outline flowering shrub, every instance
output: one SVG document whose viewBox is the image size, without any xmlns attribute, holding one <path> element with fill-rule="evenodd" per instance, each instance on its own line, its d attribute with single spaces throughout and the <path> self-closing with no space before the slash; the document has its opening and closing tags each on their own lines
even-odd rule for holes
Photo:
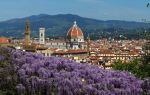
<svg viewBox="0 0 150 95">
<path fill-rule="evenodd" d="M 63 58 L 49 57 L 45 57 L 39 54 L 35 54 L 27 52 L 13 50 L 9 50 L 9 54 L 12 56 L 9 58 L 11 61 L 10 63 L 12 67 L 14 72 L 13 77 L 9 77 L 8 81 L 9 80 L 13 81 L 14 87 L 15 85 L 16 93 L 19 95 L 141 95 L 145 93 L 149 93 L 150 91 L 150 80 L 140 80 L 131 74 L 127 72 L 123 72 L 110 70 L 104 70 L 96 66 L 92 65 L 77 63 L 73 61 L 64 59 Z"/>
</svg>

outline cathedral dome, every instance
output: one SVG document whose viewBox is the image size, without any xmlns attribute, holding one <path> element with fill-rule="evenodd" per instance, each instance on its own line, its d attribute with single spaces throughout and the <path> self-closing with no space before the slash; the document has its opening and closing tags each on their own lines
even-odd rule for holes
<svg viewBox="0 0 150 95">
<path fill-rule="evenodd" d="M 68 39 L 73 38 L 83 38 L 83 33 L 79 27 L 77 25 L 75 20 L 74 24 L 69 30 L 67 34 L 67 38 L 70 38 Z"/>
</svg>

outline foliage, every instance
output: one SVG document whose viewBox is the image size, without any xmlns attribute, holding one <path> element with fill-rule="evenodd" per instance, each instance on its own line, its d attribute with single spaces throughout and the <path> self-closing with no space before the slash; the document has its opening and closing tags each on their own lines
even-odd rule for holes
<svg viewBox="0 0 150 95">
<path fill-rule="evenodd" d="M 128 71 L 134 74 L 138 77 L 144 79 L 142 78 L 150 77 L 150 63 L 149 65 L 150 60 L 150 56 L 142 56 L 144 57 L 140 59 L 136 59 L 128 63 L 123 63 L 123 62 L 119 60 L 117 61 L 112 65 L 113 69 L 118 70 L 124 71 Z"/>
<path fill-rule="evenodd" d="M 128 71 L 132 73 L 138 77 L 142 79 L 144 79 L 145 79 L 144 81 L 142 85 L 143 87 L 144 85 L 143 89 L 144 91 L 144 95 L 146 94 L 147 95 L 146 93 L 150 93 L 148 92 L 150 91 L 144 88 L 147 87 L 149 89 L 150 87 L 150 79 L 146 79 L 144 78 L 146 78 L 150 77 L 150 51 L 149 53 L 150 48 L 150 44 L 148 43 L 144 45 L 143 49 L 145 53 L 142 57 L 143 58 L 137 59 L 136 59 L 128 63 L 123 63 L 123 62 L 119 60 L 114 63 L 112 67 L 114 68 L 112 69 L 124 71 Z"/>
<path fill-rule="evenodd" d="M 14 92 L 15 94 L 15 89 L 14 87 L 17 83 L 16 84 L 17 80 L 16 75 L 17 77 L 17 75 L 15 71 L 14 70 L 14 66 L 11 61 L 12 61 L 11 58 L 11 53 L 9 53 L 13 51 L 11 50 L 13 49 L 5 48 L 0 47 L 0 94 L 5 95 L 15 95 Z"/>
<path fill-rule="evenodd" d="M 27 52 L 13 50 L 11 49 L 1 48 L 0 50 L 5 52 L 1 52 L 0 55 L 5 57 L 4 58 L 0 58 L 5 62 L 4 66 L 2 65 L 0 70 L 5 71 L 7 72 L 1 75 L 0 76 L 0 93 L 9 93 L 21 95 L 133 95 L 150 94 L 150 85 L 150 80 L 144 80 L 144 81 L 137 78 L 133 75 L 127 72 L 123 71 L 123 72 L 111 70 L 105 70 L 93 65 L 83 64 L 61 58 L 51 57 L 45 57 L 39 54 L 35 54 Z M 7 81 L 2 81 L 3 76 L 5 76 L 3 77 L 9 80 Z M 1 63 L 3 63 L 2 60 Z"/>
<path fill-rule="evenodd" d="M 148 69 L 147 70 L 147 66 L 142 64 L 140 60 L 141 59 L 135 59 L 135 60 L 128 63 L 125 63 L 119 60 L 117 61 L 112 65 L 113 69 L 117 70 L 126 71 L 130 72 L 134 74 L 138 77 L 144 79 L 142 78 L 149 77 L 150 77 L 149 74 L 150 73 Z"/>
</svg>

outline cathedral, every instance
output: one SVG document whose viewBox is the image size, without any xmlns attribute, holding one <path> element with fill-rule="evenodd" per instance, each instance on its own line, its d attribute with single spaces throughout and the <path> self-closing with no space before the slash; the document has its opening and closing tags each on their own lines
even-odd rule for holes
<svg viewBox="0 0 150 95">
<path fill-rule="evenodd" d="M 71 27 L 67 33 L 67 35 L 66 40 L 54 40 L 46 41 L 46 42 L 42 40 L 46 39 L 44 38 L 45 33 L 44 31 L 46 30 L 42 29 L 44 28 L 40 29 L 39 36 L 39 43 L 41 44 L 45 44 L 48 48 L 52 48 L 67 49 L 82 49 L 84 48 L 83 43 L 84 45 L 84 36 L 82 30 L 78 26 L 76 21 L 74 21 L 74 23 L 72 27 Z"/>
<path fill-rule="evenodd" d="M 74 24 L 69 30 L 67 34 L 67 42 L 66 40 L 67 44 L 67 48 L 70 49 L 77 49 L 82 48 L 82 43 L 84 43 L 84 37 L 83 33 L 79 27 L 77 25 L 75 20 Z"/>
</svg>

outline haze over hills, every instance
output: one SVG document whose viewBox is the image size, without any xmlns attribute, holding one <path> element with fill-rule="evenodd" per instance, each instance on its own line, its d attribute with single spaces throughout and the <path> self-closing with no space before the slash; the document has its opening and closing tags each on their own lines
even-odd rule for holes
<svg viewBox="0 0 150 95">
<path fill-rule="evenodd" d="M 122 29 L 123 33 L 125 30 L 129 30 L 142 29 L 149 28 L 149 26 L 147 23 L 137 22 L 126 21 L 114 20 L 110 20 L 106 21 L 93 19 L 89 18 L 81 17 L 77 15 L 69 14 L 50 15 L 45 14 L 41 14 L 39 15 L 35 15 L 23 18 L 13 19 L 1 22 L 0 23 L 0 34 L 1 36 L 12 37 L 19 37 L 19 38 L 24 36 L 24 32 L 25 22 L 26 20 L 30 20 L 31 30 L 31 36 L 34 37 L 38 37 L 39 28 L 41 27 L 45 27 L 46 29 L 46 35 L 49 36 L 66 36 L 67 32 L 71 26 L 72 26 L 74 21 L 77 21 L 77 23 L 86 35 L 89 33 L 94 32 L 95 34 L 99 32 L 100 31 L 104 31 L 112 32 L 117 30 L 121 31 Z"/>
</svg>

